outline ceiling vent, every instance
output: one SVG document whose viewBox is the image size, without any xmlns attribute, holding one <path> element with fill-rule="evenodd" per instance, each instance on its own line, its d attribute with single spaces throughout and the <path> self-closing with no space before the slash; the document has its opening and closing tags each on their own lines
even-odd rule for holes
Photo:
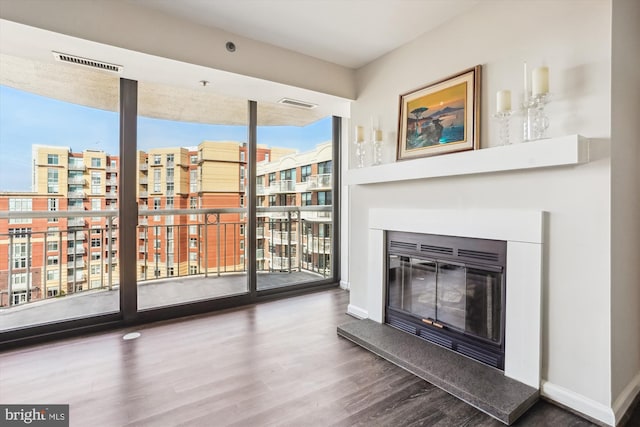
<svg viewBox="0 0 640 427">
<path fill-rule="evenodd" d="M 57 61 L 69 63 L 83 66 L 95 69 L 122 74 L 123 66 L 96 60 L 81 57 L 73 55 L 52 51 L 54 57 Z"/>
<path fill-rule="evenodd" d="M 317 107 L 317 104 L 315 104 L 303 101 L 296 100 L 289 98 L 283 98 L 278 101 L 278 103 L 286 105 L 298 107 L 298 108 L 313 109 Z"/>
</svg>

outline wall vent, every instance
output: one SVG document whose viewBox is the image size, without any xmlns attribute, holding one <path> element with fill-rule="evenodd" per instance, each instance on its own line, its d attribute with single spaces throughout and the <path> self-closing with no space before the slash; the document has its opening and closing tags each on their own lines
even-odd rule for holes
<svg viewBox="0 0 640 427">
<path fill-rule="evenodd" d="M 278 101 L 278 103 L 307 109 L 313 109 L 317 107 L 317 104 L 310 103 L 305 101 L 296 100 L 289 98 L 283 98 Z"/>
<path fill-rule="evenodd" d="M 92 59 L 86 58 L 54 51 L 52 51 L 54 57 L 57 61 L 69 63 L 83 66 L 95 69 L 112 72 L 116 73 L 121 74 L 124 66 L 109 63 Z"/>
</svg>

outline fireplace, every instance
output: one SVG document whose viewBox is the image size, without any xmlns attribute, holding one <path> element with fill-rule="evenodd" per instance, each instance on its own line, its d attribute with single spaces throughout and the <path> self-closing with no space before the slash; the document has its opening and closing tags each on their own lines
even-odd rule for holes
<svg viewBox="0 0 640 427">
<path fill-rule="evenodd" d="M 502 370 L 504 366 L 506 252 L 507 241 L 416 233 L 388 231 L 386 235 L 386 260 L 387 264 L 385 318 L 387 324 Z"/>
</svg>

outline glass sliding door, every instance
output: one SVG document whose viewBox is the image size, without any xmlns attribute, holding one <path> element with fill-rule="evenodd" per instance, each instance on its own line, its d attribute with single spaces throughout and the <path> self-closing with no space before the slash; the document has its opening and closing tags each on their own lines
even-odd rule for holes
<svg viewBox="0 0 640 427">
<path fill-rule="evenodd" d="M 247 226 L 246 218 L 247 100 L 220 96 L 201 86 L 179 88 L 147 82 L 139 82 L 137 176 L 137 199 L 139 211 L 137 234 L 137 254 L 138 308 L 142 310 L 159 307 L 247 293 L 245 241 Z"/>
<path fill-rule="evenodd" d="M 257 209 L 256 242 L 257 290 L 263 290 L 295 286 L 332 279 L 333 236 L 334 230 L 332 217 L 333 191 L 333 166 L 332 117 L 315 117 L 312 110 L 303 110 L 293 107 L 275 106 L 271 104 L 258 104 L 258 147 L 256 181 L 256 197 Z M 269 126 L 267 118 L 279 113 L 287 125 Z M 265 118 L 261 126 L 261 115 Z"/>
<path fill-rule="evenodd" d="M 115 312 L 119 312 L 119 234 L 117 217 L 119 204 L 119 169 L 118 76 L 85 68 L 2 55 L 3 74 L 23 74 L 32 77 L 30 85 L 23 87 L 18 78 L 14 86 L 0 86 L 0 213 L 6 214 L 0 221 L 0 331 L 15 329 Z M 46 75 L 33 75 L 33 69 L 48 68 Z"/>
</svg>

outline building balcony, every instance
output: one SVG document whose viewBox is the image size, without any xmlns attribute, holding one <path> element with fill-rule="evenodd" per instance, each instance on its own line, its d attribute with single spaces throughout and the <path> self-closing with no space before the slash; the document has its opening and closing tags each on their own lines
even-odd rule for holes
<svg viewBox="0 0 640 427">
<path fill-rule="evenodd" d="M 147 192 L 149 191 L 140 191 L 139 193 L 139 197 L 142 198 L 148 198 L 149 193 Z"/>
<path fill-rule="evenodd" d="M 69 218 L 66 224 L 70 227 L 85 227 L 86 225 L 86 220 L 87 219 L 78 217 L 79 218 Z"/>
<path fill-rule="evenodd" d="M 107 166 L 106 168 L 106 172 L 113 173 L 118 173 L 119 170 L 117 166 Z"/>
<path fill-rule="evenodd" d="M 73 232 L 68 235 L 68 239 L 78 241 L 86 241 L 87 237 L 87 235 L 85 232 L 81 231 L 75 231 L 77 232 Z"/>
<path fill-rule="evenodd" d="M 144 185 L 148 185 L 148 177 L 140 177 L 139 180 L 139 184 Z"/>
<path fill-rule="evenodd" d="M 85 282 L 87 277 L 85 273 L 77 273 L 74 275 L 69 275 L 67 278 L 67 283 L 81 282 Z"/>
<path fill-rule="evenodd" d="M 76 191 L 70 191 L 67 193 L 67 197 L 69 198 L 80 199 L 84 199 L 86 198 L 86 194 L 84 191 L 80 191 L 74 190 Z"/>
<path fill-rule="evenodd" d="M 68 180 L 68 184 L 71 185 L 81 185 L 83 186 L 87 184 L 87 180 L 82 177 L 69 177 Z"/>
<path fill-rule="evenodd" d="M 148 234 L 146 232 L 142 232 L 140 233 L 139 234 L 139 239 L 144 240 L 148 239 Z"/>
<path fill-rule="evenodd" d="M 105 193 L 105 198 L 110 199 L 117 199 L 117 192 L 113 191 L 110 191 Z"/>
<path fill-rule="evenodd" d="M 76 259 L 75 261 L 68 261 L 66 265 L 68 269 L 84 269 L 86 265 L 85 264 L 84 260 L 80 259 Z"/>
<path fill-rule="evenodd" d="M 256 230 L 256 238 L 261 239 L 263 239 L 265 236 L 265 231 L 264 227 L 257 227 Z"/>
<path fill-rule="evenodd" d="M 277 193 L 296 192 L 296 185 L 295 181 L 291 180 L 282 180 L 280 181 L 272 182 L 269 187 L 270 194 Z"/>
<path fill-rule="evenodd" d="M 266 195 L 269 193 L 267 188 L 263 185 L 260 184 L 256 186 L 256 194 L 259 196 Z"/>
<path fill-rule="evenodd" d="M 308 251 L 315 253 L 319 253 L 324 254 L 331 253 L 332 247 L 332 239 L 329 237 L 313 237 L 311 240 L 311 245 L 306 246 Z"/>
<path fill-rule="evenodd" d="M 290 261 L 288 257 L 270 257 L 269 259 L 271 262 L 271 268 L 275 270 L 288 270 L 290 267 Z"/>
<path fill-rule="evenodd" d="M 307 177 L 305 181 L 300 183 L 297 183 L 296 187 L 296 191 L 302 192 L 306 191 L 317 190 L 330 190 L 332 187 L 332 174 L 320 174 Z"/>
<path fill-rule="evenodd" d="M 86 166 L 83 164 L 79 164 L 69 163 L 68 166 L 68 170 L 73 171 L 84 171 L 86 170 Z"/>
<path fill-rule="evenodd" d="M 138 249 L 139 252 L 142 253 L 146 253 L 147 251 L 146 246 L 144 245 L 140 245 Z"/>
<path fill-rule="evenodd" d="M 297 244 L 297 232 L 276 231 L 272 231 L 271 234 L 273 244 L 285 245 L 289 245 L 289 244 L 293 245 Z"/>
<path fill-rule="evenodd" d="M 82 246 L 72 246 L 74 247 L 69 247 L 67 250 L 68 253 L 78 255 L 82 255 L 86 253 L 86 251 L 84 247 Z"/>
<path fill-rule="evenodd" d="M 256 259 L 259 260 L 264 260 L 265 258 L 265 256 L 264 249 L 257 249 L 256 252 Z"/>
<path fill-rule="evenodd" d="M 69 211 L 84 211 L 85 209 L 86 208 L 82 205 L 71 205 L 66 209 Z"/>
<path fill-rule="evenodd" d="M 150 166 L 146 163 L 144 163 L 139 165 L 139 170 L 143 171 L 147 171 L 149 167 Z"/>
<path fill-rule="evenodd" d="M 144 225 L 145 227 L 148 223 L 148 219 L 146 218 L 139 218 L 138 223 L 140 225 Z"/>
<path fill-rule="evenodd" d="M 106 185 L 111 186 L 117 186 L 118 184 L 118 183 L 117 179 L 112 178 L 107 180 L 106 181 Z"/>
</svg>

